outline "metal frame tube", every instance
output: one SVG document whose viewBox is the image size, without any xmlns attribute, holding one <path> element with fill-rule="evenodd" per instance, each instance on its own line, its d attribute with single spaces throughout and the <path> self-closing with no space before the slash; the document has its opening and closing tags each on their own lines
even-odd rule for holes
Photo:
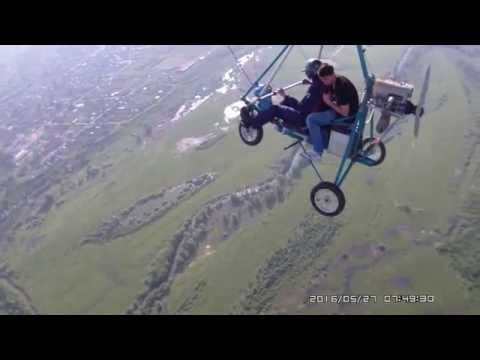
<svg viewBox="0 0 480 360">
<path fill-rule="evenodd" d="M 247 91 L 241 98 L 241 100 L 246 101 L 246 99 L 249 94 L 254 88 L 258 86 L 259 83 L 271 69 L 288 49 L 291 45 L 285 45 L 276 57 L 263 73 L 255 80 L 251 86 Z"/>
<path fill-rule="evenodd" d="M 373 109 L 371 110 L 372 112 L 370 118 L 368 122 L 370 122 L 370 137 L 373 138 L 374 136 L 374 115 L 375 113 Z"/>
<path fill-rule="evenodd" d="M 282 88 L 285 90 L 289 90 L 290 89 L 304 84 L 303 81 L 299 81 Z M 262 100 L 272 96 L 276 95 L 276 92 L 272 92 L 268 94 L 266 94 L 257 98 L 256 100 Z"/>
<path fill-rule="evenodd" d="M 303 143 L 300 142 L 300 146 L 301 146 L 304 153 L 309 160 L 310 163 L 312 167 L 316 173 L 316 174 L 320 180 L 320 182 L 323 182 L 323 180 L 318 170 L 314 164 L 313 160 L 309 157 L 307 152 L 303 144 Z"/>
<path fill-rule="evenodd" d="M 358 111 L 353 129 L 350 135 L 350 139 L 344 154 L 336 176 L 335 184 L 340 187 L 351 168 L 356 161 L 354 157 L 353 149 L 358 149 L 359 141 L 362 139 L 366 120 L 368 113 L 368 100 L 371 96 L 374 78 L 369 73 L 365 57 L 365 50 L 362 45 L 356 45 L 361 67 L 365 82 L 366 90 Z M 346 162 L 350 157 L 350 162 L 348 166 L 346 166 Z"/>
<path fill-rule="evenodd" d="M 261 96 L 264 95 L 270 85 L 278 73 L 285 62 L 294 46 L 295 45 L 289 45 L 289 47 L 282 59 L 277 65 L 277 67 L 273 72 L 266 84 L 262 89 L 259 95 Z"/>
<path fill-rule="evenodd" d="M 370 81 L 371 81 L 371 77 L 368 71 L 368 69 L 365 57 L 365 53 L 366 49 L 364 49 L 362 45 L 356 45 L 358 54 L 359 56 L 361 66 L 363 75 L 367 86 L 367 88 Z"/>
</svg>

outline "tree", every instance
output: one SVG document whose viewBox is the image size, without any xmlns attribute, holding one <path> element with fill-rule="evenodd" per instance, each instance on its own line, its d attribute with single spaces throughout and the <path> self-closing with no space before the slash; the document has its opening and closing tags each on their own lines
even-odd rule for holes
<svg viewBox="0 0 480 360">
<path fill-rule="evenodd" d="M 272 209 L 275 205 L 277 200 L 275 195 L 276 194 L 272 192 L 268 192 L 265 198 L 266 206 L 270 209 Z"/>
<path fill-rule="evenodd" d="M 206 214 L 207 212 L 208 216 L 211 216 L 212 215 L 214 211 L 212 207 L 209 205 L 207 205 L 206 210 Z"/>
<path fill-rule="evenodd" d="M 183 239 L 184 238 L 184 234 L 181 232 L 174 235 L 173 243 L 175 244 L 175 246 L 179 244 Z"/>
<path fill-rule="evenodd" d="M 231 194 L 230 199 L 231 203 L 233 207 L 237 207 L 241 206 L 243 202 L 241 198 L 237 195 L 235 194 Z"/>
<path fill-rule="evenodd" d="M 225 214 L 223 217 L 223 224 L 224 228 L 228 228 L 230 223 L 230 221 L 229 217 Z"/>
<path fill-rule="evenodd" d="M 282 187 L 286 186 L 287 182 L 287 180 L 285 176 L 283 175 L 279 175 L 277 179 L 278 179 L 278 182 L 281 187 Z"/>
<path fill-rule="evenodd" d="M 263 210 L 263 206 L 261 201 L 259 200 L 261 199 L 256 198 L 254 201 L 254 205 L 256 209 L 258 212 L 262 212 Z"/>
<path fill-rule="evenodd" d="M 232 224 L 234 229 L 237 229 L 239 226 L 240 225 L 238 217 L 236 214 L 232 214 Z"/>
<path fill-rule="evenodd" d="M 199 243 L 200 242 L 204 241 L 207 237 L 208 236 L 208 232 L 204 229 L 203 229 L 201 230 L 200 230 L 196 237 L 196 239 Z M 196 244 L 198 247 L 198 243 Z"/>
</svg>

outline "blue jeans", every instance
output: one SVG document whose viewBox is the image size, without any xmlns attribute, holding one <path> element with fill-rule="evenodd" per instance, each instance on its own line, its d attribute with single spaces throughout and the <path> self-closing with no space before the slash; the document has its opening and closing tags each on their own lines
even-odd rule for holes
<svg viewBox="0 0 480 360">
<path fill-rule="evenodd" d="M 328 110 L 328 111 L 316 113 L 312 113 L 307 117 L 306 121 L 310 136 L 310 141 L 313 146 L 314 150 L 321 156 L 324 150 L 328 146 L 329 136 L 330 129 L 326 128 L 331 125 L 337 117 L 336 112 L 332 110 Z"/>
</svg>

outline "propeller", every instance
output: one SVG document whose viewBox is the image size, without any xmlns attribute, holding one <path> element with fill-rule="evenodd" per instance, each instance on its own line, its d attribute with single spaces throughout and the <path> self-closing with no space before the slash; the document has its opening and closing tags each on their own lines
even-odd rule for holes
<svg viewBox="0 0 480 360">
<path fill-rule="evenodd" d="M 426 99 L 427 92 L 429 87 L 431 66 L 429 64 L 429 66 L 426 72 L 420 96 L 418 105 L 417 105 L 415 113 L 414 131 L 414 135 L 417 139 L 418 137 L 420 125 L 420 119 L 424 114 L 424 107 Z"/>
</svg>

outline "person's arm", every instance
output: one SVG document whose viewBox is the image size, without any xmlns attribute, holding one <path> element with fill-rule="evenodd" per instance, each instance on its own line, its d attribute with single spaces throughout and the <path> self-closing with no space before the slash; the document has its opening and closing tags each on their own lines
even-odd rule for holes
<svg viewBox="0 0 480 360">
<path fill-rule="evenodd" d="M 283 99 L 281 102 L 282 105 L 294 108 L 295 109 L 297 109 L 299 105 L 299 103 L 297 99 L 291 96 L 287 95 L 284 89 L 282 88 L 275 90 L 275 94 L 281 96 L 279 97 L 283 97 Z"/>
<path fill-rule="evenodd" d="M 287 95 L 286 95 L 281 103 L 283 105 L 296 109 L 298 109 L 299 105 L 299 103 L 297 99 L 291 96 Z"/>
<path fill-rule="evenodd" d="M 343 116 L 344 117 L 348 117 L 348 116 L 350 112 L 350 104 L 338 105 L 331 100 L 331 95 L 330 93 L 327 93 L 323 94 L 323 100 L 325 104 L 331 108 L 337 113 Z"/>
<path fill-rule="evenodd" d="M 319 102 L 322 92 L 322 87 L 317 85 L 312 85 L 307 92 L 306 96 L 302 99 L 299 105 L 298 110 L 299 110 L 303 113 L 308 114 L 314 111 Z"/>
</svg>

